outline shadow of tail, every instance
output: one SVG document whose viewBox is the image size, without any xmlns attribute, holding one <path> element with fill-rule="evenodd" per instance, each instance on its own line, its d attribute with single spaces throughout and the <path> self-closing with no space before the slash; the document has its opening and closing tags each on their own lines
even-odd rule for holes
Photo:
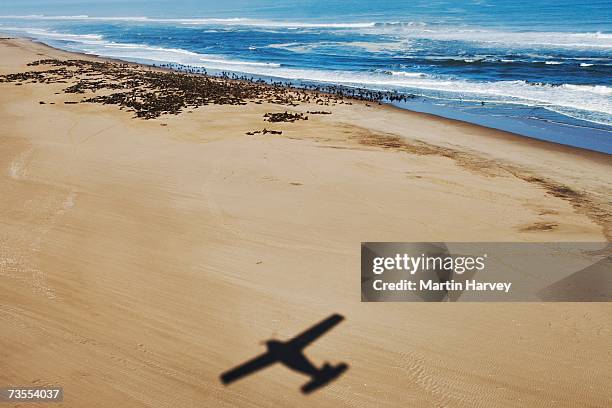
<svg viewBox="0 0 612 408">
<path fill-rule="evenodd" d="M 320 371 L 312 380 L 302 386 L 301 390 L 304 394 L 308 394 L 328 384 L 339 377 L 340 375 L 348 369 L 348 365 L 344 363 L 341 363 L 335 366 L 325 363 L 324 367 Z"/>
</svg>

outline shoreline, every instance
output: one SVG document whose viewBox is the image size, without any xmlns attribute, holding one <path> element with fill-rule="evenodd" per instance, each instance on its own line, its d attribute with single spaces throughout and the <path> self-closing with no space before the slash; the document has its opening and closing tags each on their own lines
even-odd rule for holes
<svg viewBox="0 0 612 408">
<path fill-rule="evenodd" d="M 559 406 L 604 405 L 612 399 L 608 359 L 612 303 L 456 303 L 387 303 L 375 305 L 359 301 L 360 242 L 608 242 L 612 240 L 612 162 L 602 154 L 531 140 L 504 132 L 389 107 L 332 99 L 317 102 L 300 91 L 266 88 L 150 70 L 138 65 L 123 65 L 57 50 L 25 40 L 0 40 L 0 237 L 1 347 L 5 350 L 0 385 L 63 386 L 65 407 L 285 406 L 293 395 L 306 408 L 373 405 L 471 407 L 475 404 L 536 407 L 554 400 Z M 218 375 L 265 350 L 257 342 L 271 338 L 285 340 L 333 313 L 343 315 L 346 321 L 308 347 L 308 358 L 317 364 L 345 362 L 351 367 L 332 384 L 305 398 L 298 392 L 305 378 L 278 365 L 225 388 Z M 150 119 L 133 118 L 137 112 L 160 114 Z M 30 63 L 55 58 L 55 65 Z"/>
</svg>

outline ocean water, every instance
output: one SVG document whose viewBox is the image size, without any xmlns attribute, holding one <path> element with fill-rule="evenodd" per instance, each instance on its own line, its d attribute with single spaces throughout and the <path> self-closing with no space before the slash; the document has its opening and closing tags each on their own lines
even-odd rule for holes
<svg viewBox="0 0 612 408">
<path fill-rule="evenodd" d="M 171 1 L 61 1 L 2 1 L 0 8 L 0 32 L 31 37 L 59 48 L 154 64 L 175 64 L 188 65 L 211 73 L 234 72 L 265 79 L 290 81 L 295 84 L 323 83 L 401 92 L 414 97 L 398 106 L 516 132 L 523 135 L 604 152 L 612 154 L 612 0 L 476 0 L 350 1 L 282 0 Z"/>
</svg>

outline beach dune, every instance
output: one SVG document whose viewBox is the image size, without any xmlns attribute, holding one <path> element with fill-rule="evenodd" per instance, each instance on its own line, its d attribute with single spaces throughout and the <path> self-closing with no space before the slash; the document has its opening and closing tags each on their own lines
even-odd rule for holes
<svg viewBox="0 0 612 408">
<path fill-rule="evenodd" d="M 290 106 L 276 103 L 210 104 L 144 120 L 115 104 L 79 103 L 94 93 L 64 93 L 77 77 L 62 82 L 0 81 L 0 386 L 63 386 L 65 407 L 99 407 L 456 406 L 606 406 L 612 399 L 612 357 L 609 346 L 612 333 L 612 305 L 581 303 L 478 304 L 360 303 L 360 241 L 607 241 L 611 236 L 612 161 L 608 155 L 542 142 L 503 132 L 357 100 L 321 105 L 313 101 Z M 218 375 L 265 350 L 258 342 L 273 338 L 286 340 L 335 312 L 346 320 L 308 347 L 308 356 L 316 365 L 346 363 L 350 368 L 334 382 L 307 397 L 298 391 L 307 378 L 278 364 L 225 388 Z M 26 66 L 31 62 L 47 59 L 112 62 L 60 51 L 23 39 L 1 39 L 0 44 L 0 75 L 53 69 L 48 65 Z M 308 115 L 308 120 L 269 122 L 266 113 Z M 149 70 L 130 64 L 125 70 Z M 283 134 L 252 133 L 266 129 Z"/>
</svg>

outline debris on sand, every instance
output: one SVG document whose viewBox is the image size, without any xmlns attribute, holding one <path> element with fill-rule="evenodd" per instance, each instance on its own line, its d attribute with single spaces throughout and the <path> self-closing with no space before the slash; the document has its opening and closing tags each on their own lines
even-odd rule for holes
<svg viewBox="0 0 612 408">
<path fill-rule="evenodd" d="M 308 114 L 319 115 L 328 115 L 333 113 L 330 111 L 307 111 Z"/>
<path fill-rule="evenodd" d="M 281 131 L 269 130 L 265 128 L 262 131 L 258 130 L 254 131 L 246 132 L 246 135 L 265 134 L 264 135 L 269 133 L 270 134 L 278 135 L 282 135 L 283 132 Z"/>
</svg>

